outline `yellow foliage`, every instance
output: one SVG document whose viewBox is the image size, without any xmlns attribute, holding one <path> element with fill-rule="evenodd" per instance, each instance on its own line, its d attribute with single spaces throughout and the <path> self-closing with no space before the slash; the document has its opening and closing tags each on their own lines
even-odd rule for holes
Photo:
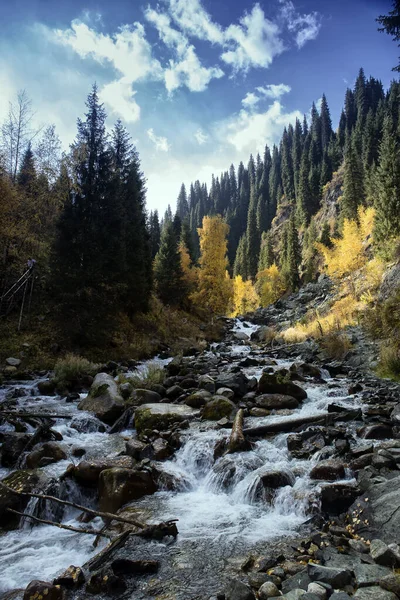
<svg viewBox="0 0 400 600">
<path fill-rule="evenodd" d="M 189 253 L 185 243 L 181 241 L 179 245 L 179 249 L 181 260 L 181 265 L 183 273 L 184 280 L 190 293 L 194 290 L 197 284 L 198 278 L 198 271 L 195 267 L 191 265 L 191 261 Z"/>
<path fill-rule="evenodd" d="M 262 306 L 265 307 L 273 303 L 281 297 L 285 291 L 285 284 L 284 279 L 275 262 L 272 266 L 262 271 L 257 274 L 257 283 L 256 285 Z"/>
<path fill-rule="evenodd" d="M 230 316 L 234 317 L 257 309 L 260 304 L 260 300 L 251 280 L 243 281 L 242 276 L 238 274 L 233 281 L 233 310 Z"/>
<path fill-rule="evenodd" d="M 227 252 L 227 237 L 229 230 L 229 226 L 225 223 L 220 215 L 216 216 L 207 216 L 203 218 L 203 227 L 198 229 L 201 255 L 200 258 L 200 268 L 198 272 L 198 291 L 194 293 L 190 297 L 194 304 L 210 311 L 214 314 L 226 314 L 231 300 L 232 292 L 231 280 L 225 276 L 228 265 Z"/>
<path fill-rule="evenodd" d="M 292 343 L 301 342 L 310 337 L 318 339 L 323 337 L 335 331 L 338 331 L 349 325 L 354 325 L 357 321 L 357 317 L 361 310 L 365 309 L 365 303 L 356 299 L 355 297 L 349 294 L 334 303 L 327 314 L 322 316 L 317 313 L 307 323 L 299 323 L 283 332 L 283 336 L 286 342 Z"/>
<path fill-rule="evenodd" d="M 373 227 L 375 211 L 373 208 L 363 208 L 361 207 L 358 212 L 358 217 L 359 223 L 345 219 L 343 225 L 342 237 L 338 239 L 332 239 L 333 247 L 329 248 L 320 243 L 316 243 L 316 248 L 322 253 L 325 259 L 327 272 L 333 279 L 339 279 L 345 275 L 350 274 L 364 266 L 367 261 L 367 256 L 365 252 L 364 245 L 365 240 L 371 236 Z"/>
</svg>

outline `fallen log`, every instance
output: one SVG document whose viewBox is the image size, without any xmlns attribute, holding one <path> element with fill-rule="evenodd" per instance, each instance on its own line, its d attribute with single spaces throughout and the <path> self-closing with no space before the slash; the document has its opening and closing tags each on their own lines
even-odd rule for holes
<svg viewBox="0 0 400 600">
<path fill-rule="evenodd" d="M 302 431 L 311 425 L 322 425 L 327 426 L 331 425 L 336 421 L 343 421 L 354 420 L 362 417 L 362 413 L 361 409 L 345 411 L 344 412 L 324 414 L 292 419 L 269 423 L 256 427 L 244 429 L 243 434 L 250 437 L 261 437 L 265 435 L 271 434 Z"/>
<path fill-rule="evenodd" d="M 232 453 L 249 450 L 251 446 L 250 442 L 246 439 L 243 433 L 244 417 L 244 409 L 239 409 L 236 415 L 233 423 L 232 430 L 229 441 L 227 453 Z"/>
<path fill-rule="evenodd" d="M 94 516 L 98 516 L 105 520 L 113 521 L 113 520 L 132 525 L 141 529 L 145 529 L 146 525 L 137 521 L 124 518 L 112 513 L 97 511 L 75 503 L 70 501 L 62 500 L 54 496 L 30 492 L 23 492 L 17 491 L 1 482 L 0 485 L 16 495 L 37 498 L 56 502 L 63 505 L 72 507 Z"/>
<path fill-rule="evenodd" d="M 52 414 L 38 413 L 32 413 L 12 411 L 0 411 L 0 416 L 4 415 L 7 416 L 15 416 L 22 419 L 25 418 L 37 418 L 60 419 L 67 419 L 71 418 L 71 415 L 62 415 L 58 414 L 54 415 Z"/>
<path fill-rule="evenodd" d="M 94 530 L 83 529 L 43 519 L 36 517 L 27 513 L 23 513 L 10 508 L 6 509 L 10 512 L 25 518 L 28 518 L 36 522 L 53 526 L 66 530 L 74 532 L 88 534 L 96 536 L 101 536 L 110 539 L 110 536 L 105 534 L 100 531 Z"/>
</svg>

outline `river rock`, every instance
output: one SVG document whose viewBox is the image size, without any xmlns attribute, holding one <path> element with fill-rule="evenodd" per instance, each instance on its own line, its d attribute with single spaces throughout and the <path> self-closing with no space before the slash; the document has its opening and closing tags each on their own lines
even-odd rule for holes
<svg viewBox="0 0 400 600">
<path fill-rule="evenodd" d="M 400 403 L 398 403 L 393 409 L 390 414 L 390 419 L 397 425 L 399 425 L 400 423 Z"/>
<path fill-rule="evenodd" d="M 99 459 L 88 461 L 82 461 L 71 469 L 71 476 L 80 484 L 86 486 L 92 486 L 97 485 L 101 471 L 118 467 L 121 468 L 130 469 L 134 467 L 134 462 L 131 456 L 122 456 L 119 457 Z"/>
<path fill-rule="evenodd" d="M 307 398 L 307 394 L 306 391 L 296 384 L 289 381 L 280 381 L 276 374 L 269 374 L 264 372 L 261 377 L 258 384 L 258 391 L 264 394 L 281 394 L 294 397 L 296 400 L 301 401 Z"/>
<path fill-rule="evenodd" d="M 63 593 L 60 587 L 52 584 L 52 583 L 43 581 L 33 580 L 27 586 L 24 593 L 23 600 L 36 600 L 42 598 L 48 600 L 63 600 Z"/>
<path fill-rule="evenodd" d="M 231 389 L 237 397 L 243 397 L 247 393 L 248 389 L 248 378 L 244 374 L 239 372 L 240 373 L 220 373 L 217 378 L 215 383 L 217 389 L 222 387 Z"/>
<path fill-rule="evenodd" d="M 211 398 L 212 394 L 206 390 L 200 390 L 195 392 L 185 399 L 185 404 L 191 408 L 198 409 L 204 406 Z"/>
<path fill-rule="evenodd" d="M 46 396 L 54 396 L 55 394 L 55 390 L 56 386 L 54 381 L 48 379 L 38 382 L 37 386 L 40 394 Z"/>
<path fill-rule="evenodd" d="M 273 409 L 294 409 L 298 407 L 299 403 L 294 397 L 286 395 L 280 394 L 264 394 L 257 397 L 255 401 L 258 406 L 264 409 L 272 410 Z"/>
<path fill-rule="evenodd" d="M 159 404 L 145 404 L 137 408 L 134 418 L 135 422 L 135 426 L 138 434 L 142 433 L 146 429 L 162 431 L 169 429 L 171 425 L 192 419 L 199 415 L 198 411 L 186 405 L 178 405 L 167 403 Z"/>
<path fill-rule="evenodd" d="M 52 480 L 42 471 L 38 470 L 34 471 L 24 470 L 12 472 L 1 481 L 9 487 L 18 491 L 30 493 L 45 493 L 51 484 Z M 13 529 L 17 527 L 19 522 L 19 517 L 10 513 L 7 509 L 10 508 L 22 512 L 29 502 L 29 497 L 25 496 L 19 496 L 6 489 L 6 488 L 0 485 L 0 526 L 9 529 Z"/>
<path fill-rule="evenodd" d="M 21 364 L 21 360 L 16 358 L 10 357 L 8 358 L 6 358 L 5 363 L 9 366 L 18 368 Z"/>
<path fill-rule="evenodd" d="M 122 397 L 119 393 L 117 385 L 112 376 L 106 373 L 98 373 L 95 378 L 89 392 L 88 396 L 79 403 L 78 409 L 82 410 L 86 410 L 95 414 L 98 419 L 108 424 L 112 424 L 116 419 L 120 417 L 125 407 L 124 401 Z"/>
<path fill-rule="evenodd" d="M 258 592 L 258 596 L 260 600 L 267 600 L 270 598 L 277 597 L 281 594 L 280 593 L 277 587 L 273 582 L 269 581 L 266 581 L 260 588 Z"/>
<path fill-rule="evenodd" d="M 67 455 L 60 445 L 55 442 L 46 442 L 39 447 L 28 454 L 26 458 L 26 464 L 29 469 L 35 469 L 42 466 L 49 464 L 54 463 L 67 459 Z"/>
<path fill-rule="evenodd" d="M 199 377 L 198 386 L 201 390 L 205 390 L 212 394 L 214 394 L 216 389 L 214 380 L 211 376 L 206 374 L 207 375 L 202 375 Z"/>
<path fill-rule="evenodd" d="M 58 585 L 69 589 L 73 589 L 77 588 L 81 586 L 85 583 L 85 576 L 81 568 L 71 565 L 67 570 L 55 579 L 53 581 L 53 585 Z"/>
<path fill-rule="evenodd" d="M 371 425 L 364 428 L 359 434 L 361 438 L 368 439 L 375 439 L 380 440 L 389 439 L 393 437 L 393 429 L 389 425 L 381 424 L 377 424 L 375 425 Z"/>
<path fill-rule="evenodd" d="M 326 600 L 327 596 L 327 592 L 326 588 L 322 585 L 316 582 L 313 582 L 309 584 L 307 589 L 307 593 L 314 594 L 321 600 Z"/>
<path fill-rule="evenodd" d="M 381 588 L 377 586 L 367 587 L 359 588 L 355 593 L 353 597 L 354 600 L 397 600 L 397 596 L 393 593 Z"/>
<path fill-rule="evenodd" d="M 216 394 L 220 396 L 223 396 L 229 399 L 229 400 L 233 400 L 233 399 L 235 395 L 234 391 L 232 389 L 224 387 L 220 387 L 222 388 L 218 388 Z"/>
<path fill-rule="evenodd" d="M 387 544 L 400 539 L 400 510 L 397 509 L 400 505 L 400 475 L 387 480 L 375 482 L 370 480 L 365 483 L 366 492 L 359 497 L 349 509 L 349 514 L 361 514 L 362 518 L 353 525 L 356 533 L 367 538 L 375 537 L 380 539 Z M 365 519 L 368 524 L 365 524 Z"/>
<path fill-rule="evenodd" d="M 136 460 L 140 460 L 141 458 L 141 454 L 146 446 L 144 443 L 134 438 L 132 438 L 127 441 L 125 445 L 125 454 L 126 454 Z"/>
<path fill-rule="evenodd" d="M 224 417 L 230 417 L 232 413 L 235 409 L 235 405 L 232 401 L 227 398 L 223 396 L 213 396 L 206 404 L 203 409 L 202 414 L 202 418 L 207 420 L 218 421 Z"/>
<path fill-rule="evenodd" d="M 392 572 L 388 568 L 375 564 L 367 564 L 359 563 L 361 564 L 356 564 L 353 568 L 356 580 L 357 587 L 366 587 L 376 585 L 379 580 Z"/>
<path fill-rule="evenodd" d="M 309 563 L 308 566 L 308 573 L 312 581 L 318 581 L 326 583 L 330 585 L 335 589 L 344 587 L 351 584 L 352 580 L 352 574 L 350 570 L 340 568 L 328 567 L 317 564 Z"/>
<path fill-rule="evenodd" d="M 259 475 L 260 483 L 264 498 L 268 502 L 272 501 L 277 489 L 287 486 L 293 486 L 295 482 L 295 477 L 291 472 L 287 471 L 270 471 L 263 474 Z"/>
<path fill-rule="evenodd" d="M 370 552 L 371 556 L 375 562 L 379 565 L 390 567 L 397 567 L 399 563 L 398 553 L 388 546 L 382 540 L 378 539 L 372 539 L 370 546 Z"/>
<path fill-rule="evenodd" d="M 166 394 L 167 398 L 171 400 L 175 400 L 185 393 L 184 389 L 181 386 L 177 385 L 173 385 L 167 389 Z"/>
<path fill-rule="evenodd" d="M 230 582 L 227 587 L 225 591 L 225 600 L 256 600 L 255 596 L 253 592 L 250 587 L 239 580 L 235 579 Z"/>
<path fill-rule="evenodd" d="M 345 470 L 344 465 L 340 461 L 327 459 L 329 460 L 320 461 L 312 470 L 311 469 L 310 478 L 316 480 L 320 480 L 333 481 L 337 480 L 344 479 L 345 475 Z"/>
<path fill-rule="evenodd" d="M 162 438 L 158 438 L 152 442 L 152 447 L 154 455 L 154 460 L 161 461 L 167 458 L 172 455 L 172 450 L 166 440 Z"/>
<path fill-rule="evenodd" d="M 100 473 L 99 482 L 99 510 L 114 513 L 125 504 L 134 500 L 137 500 L 146 495 L 152 494 L 157 491 L 157 487 L 150 472 L 123 468 L 113 468 L 104 470 Z"/>
<path fill-rule="evenodd" d="M 147 389 L 142 389 L 138 388 L 133 391 L 130 397 L 126 403 L 126 406 L 147 404 L 158 403 L 160 402 L 162 398 L 161 395 L 154 391 Z"/>
<path fill-rule="evenodd" d="M 324 484 L 321 488 L 321 493 L 320 497 L 321 501 L 321 510 L 331 515 L 338 515 L 346 512 L 360 494 L 360 490 L 354 485 L 350 483 L 341 483 L 339 484 L 334 483 L 330 484 Z"/>
<path fill-rule="evenodd" d="M 12 432 L 8 433 L 5 433 L 3 437 L 2 451 L 1 454 L 1 462 L 2 466 L 7 467 L 13 467 L 19 458 L 21 454 L 31 438 L 33 434 L 23 433 Z"/>
<path fill-rule="evenodd" d="M 382 588 L 395 594 L 400 598 L 400 573 L 392 573 L 383 577 L 379 580 L 379 584 Z"/>
</svg>

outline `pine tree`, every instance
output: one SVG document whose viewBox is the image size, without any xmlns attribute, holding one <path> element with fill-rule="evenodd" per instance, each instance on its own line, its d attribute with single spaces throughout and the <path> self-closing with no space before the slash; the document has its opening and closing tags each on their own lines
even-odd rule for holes
<svg viewBox="0 0 400 600">
<path fill-rule="evenodd" d="M 190 228 L 189 221 L 188 219 L 185 219 L 182 224 L 180 237 L 181 243 L 184 244 L 190 258 L 191 266 L 195 263 L 196 258 L 195 249 L 195 245 L 192 232 Z"/>
<path fill-rule="evenodd" d="M 274 264 L 275 260 L 272 237 L 270 232 L 263 232 L 262 236 L 258 267 L 258 273 L 270 267 Z"/>
<path fill-rule="evenodd" d="M 240 239 L 238 245 L 236 254 L 235 259 L 233 271 L 234 277 L 240 274 L 245 281 L 249 278 L 248 259 L 247 236 L 243 235 Z"/>
<path fill-rule="evenodd" d="M 247 268 L 248 272 L 247 274 L 249 278 L 254 279 L 257 272 L 258 259 L 260 247 L 260 234 L 257 225 L 257 199 L 256 195 L 257 193 L 255 183 L 254 183 L 251 190 L 250 201 L 247 219 L 247 227 L 246 231 L 247 245 Z"/>
<path fill-rule="evenodd" d="M 149 224 L 150 235 L 150 239 L 151 255 L 153 261 L 158 251 L 160 246 L 161 232 L 158 213 L 157 208 L 155 211 L 150 213 Z"/>
<path fill-rule="evenodd" d="M 393 0 L 393 6 L 392 11 L 390 11 L 388 15 L 380 15 L 376 20 L 381 26 L 378 30 L 382 32 L 386 32 L 387 34 L 391 35 L 394 41 L 400 41 L 400 0 Z M 393 68 L 394 71 L 400 71 L 400 64 Z"/>
<path fill-rule="evenodd" d="M 173 223 L 167 223 L 162 233 L 161 238 L 160 248 L 154 260 L 154 276 L 156 293 L 164 304 L 169 305 L 177 306 L 181 305 L 187 293 L 186 287 L 184 281 L 181 260 L 181 255 L 179 249 L 178 240 L 175 233 Z"/>
<path fill-rule="evenodd" d="M 287 237 L 287 247 L 285 253 L 285 265 L 284 272 L 287 284 L 291 291 L 298 289 L 300 283 L 299 268 L 301 261 L 301 257 L 298 233 L 296 226 L 294 213 L 292 213 L 288 222 Z"/>
<path fill-rule="evenodd" d="M 331 233 L 331 229 L 329 223 L 326 221 L 324 221 L 322 229 L 320 238 L 319 242 L 328 248 L 332 248 Z"/>
<path fill-rule="evenodd" d="M 400 151 L 399 140 L 393 128 L 393 121 L 390 114 L 387 114 L 384 121 L 383 136 L 379 152 L 379 164 L 377 168 L 376 179 L 377 196 L 375 202 L 376 213 L 374 235 L 375 240 L 382 245 L 386 242 L 400 235 Z"/>
<path fill-rule="evenodd" d="M 346 143 L 343 194 L 341 205 L 341 218 L 352 220 L 357 220 L 357 211 L 358 207 L 364 200 L 364 183 L 362 165 L 361 160 L 357 153 L 353 140 L 349 137 Z"/>
<path fill-rule="evenodd" d="M 327 101 L 325 94 L 323 94 L 321 104 L 320 114 L 321 130 L 321 137 L 322 149 L 323 153 L 327 149 L 333 133 L 332 128 L 332 123 L 329 109 Z"/>
<path fill-rule="evenodd" d="M 184 184 L 182 184 L 178 197 L 177 202 L 177 206 L 176 213 L 179 217 L 182 222 L 189 216 L 189 206 L 187 196 L 186 188 Z"/>
<path fill-rule="evenodd" d="M 296 207 L 296 218 L 298 225 L 305 225 L 308 223 L 309 217 L 312 212 L 313 204 L 313 200 L 309 181 L 311 164 L 310 164 L 308 148 L 309 138 L 307 138 L 304 151 L 302 156 L 300 169 Z"/>
<path fill-rule="evenodd" d="M 295 197 L 294 175 L 292 157 L 293 127 L 288 130 L 285 127 L 283 134 L 281 145 L 281 174 L 284 193 L 287 201 L 290 202 L 294 201 Z"/>
</svg>

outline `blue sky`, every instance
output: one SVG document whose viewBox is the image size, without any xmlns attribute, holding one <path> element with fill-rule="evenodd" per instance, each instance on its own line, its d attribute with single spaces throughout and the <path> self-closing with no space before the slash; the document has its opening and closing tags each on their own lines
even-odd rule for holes
<svg viewBox="0 0 400 600">
<path fill-rule="evenodd" d="M 217 174 L 262 149 L 279 141 L 283 127 L 309 111 L 313 101 L 317 102 L 325 91 L 336 128 L 346 87 L 352 85 L 360 67 L 369 75 L 380 78 L 386 88 L 394 76 L 390 69 L 397 63 L 397 47 L 386 34 L 378 33 L 375 18 L 391 9 L 391 0 L 266 0 L 256 3 L 246 0 L 112 0 L 0 0 L 2 23 L 0 42 L 0 122 L 5 118 L 9 104 L 18 90 L 25 88 L 33 102 L 37 124 L 54 123 L 65 147 L 73 140 L 76 130 L 76 118 L 84 113 L 84 102 L 93 82 L 97 81 L 102 99 L 107 109 L 109 127 L 118 117 L 124 121 L 137 146 L 148 183 L 148 208 L 164 211 L 169 202 L 174 207 L 181 182 L 188 184 L 195 179 L 210 182 L 212 172 Z"/>
</svg>

